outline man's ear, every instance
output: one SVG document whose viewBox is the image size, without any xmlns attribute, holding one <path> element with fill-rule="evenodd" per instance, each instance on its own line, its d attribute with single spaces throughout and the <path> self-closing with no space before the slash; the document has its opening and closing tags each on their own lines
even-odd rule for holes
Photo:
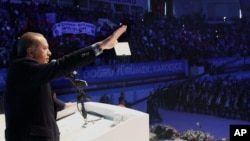
<svg viewBox="0 0 250 141">
<path fill-rule="evenodd" d="M 31 47 L 27 49 L 27 56 L 29 57 L 33 57 L 34 55 L 34 49 Z"/>
</svg>

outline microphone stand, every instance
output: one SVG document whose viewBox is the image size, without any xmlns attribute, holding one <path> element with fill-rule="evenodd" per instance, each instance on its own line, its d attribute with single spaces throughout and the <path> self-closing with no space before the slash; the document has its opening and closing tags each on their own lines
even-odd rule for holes
<svg viewBox="0 0 250 141">
<path fill-rule="evenodd" d="M 77 106 L 79 102 L 80 104 L 81 102 L 81 113 L 83 117 L 85 122 L 84 125 L 87 125 L 88 121 L 87 120 L 87 113 L 85 109 L 84 102 L 84 101 L 86 98 L 89 99 L 89 96 L 86 95 L 85 91 L 81 89 L 78 87 L 77 88 L 79 92 L 81 94 L 77 96 Z M 79 106 L 78 109 L 79 111 Z"/>
<path fill-rule="evenodd" d="M 75 79 L 74 76 L 73 78 L 71 74 L 68 75 L 64 77 L 69 80 L 73 86 L 77 89 L 80 94 L 80 95 L 77 96 L 77 105 L 78 111 L 80 111 L 84 119 L 85 123 L 84 124 L 84 128 L 86 124 L 87 126 L 88 121 L 87 120 L 87 111 L 85 110 L 84 101 L 85 99 L 89 99 L 87 100 L 91 99 L 91 97 L 87 95 L 83 89 L 80 88 L 83 86 L 87 86 L 87 82 L 83 80 Z M 79 110 L 78 104 L 81 103 L 81 110 Z"/>
</svg>

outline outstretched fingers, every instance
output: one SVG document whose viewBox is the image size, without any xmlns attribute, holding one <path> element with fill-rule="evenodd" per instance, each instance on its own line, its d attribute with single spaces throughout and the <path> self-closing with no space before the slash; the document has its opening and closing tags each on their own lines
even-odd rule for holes
<svg viewBox="0 0 250 141">
<path fill-rule="evenodd" d="M 103 49 L 110 49 L 114 47 L 118 42 L 119 41 L 117 41 L 120 36 L 126 31 L 127 27 L 128 26 L 124 25 L 120 27 L 113 33 L 113 34 L 104 40 L 100 43 L 100 47 Z"/>
<path fill-rule="evenodd" d="M 128 26 L 124 25 L 122 26 L 116 30 L 113 34 L 111 38 L 114 38 L 116 40 L 126 31 L 127 27 Z"/>
</svg>

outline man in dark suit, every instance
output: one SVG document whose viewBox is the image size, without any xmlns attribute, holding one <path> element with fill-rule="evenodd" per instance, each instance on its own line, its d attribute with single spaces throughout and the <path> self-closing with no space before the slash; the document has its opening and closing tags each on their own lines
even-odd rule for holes
<svg viewBox="0 0 250 141">
<path fill-rule="evenodd" d="M 117 42 L 118 38 L 127 30 L 127 26 L 120 26 L 113 34 L 102 41 L 96 43 L 88 47 L 83 48 L 66 55 L 65 56 L 49 63 L 51 54 L 47 41 L 42 34 L 33 32 L 28 32 L 22 35 L 17 44 L 17 49 L 18 59 L 12 62 L 8 69 L 4 99 L 4 105 L 6 125 L 5 136 L 6 141 L 59 141 L 59 130 L 56 121 L 56 108 L 49 83 L 56 78 L 64 76 L 69 73 L 94 61 L 97 56 L 102 53 L 103 50 L 113 48 Z"/>
</svg>

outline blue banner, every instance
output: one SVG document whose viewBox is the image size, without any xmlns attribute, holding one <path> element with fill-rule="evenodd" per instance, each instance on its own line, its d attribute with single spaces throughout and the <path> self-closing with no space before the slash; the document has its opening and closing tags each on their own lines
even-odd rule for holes
<svg viewBox="0 0 250 141">
<path fill-rule="evenodd" d="M 129 64 L 117 65 L 109 66 L 91 67 L 87 67 L 86 70 L 79 72 L 82 78 L 87 81 L 90 82 L 110 81 L 111 80 L 122 80 L 123 78 L 130 79 L 137 79 L 141 78 L 154 77 L 175 74 L 183 74 L 187 75 L 188 73 L 188 64 L 186 60 L 174 60 L 176 61 L 160 62 L 145 63 Z"/>
<path fill-rule="evenodd" d="M 0 92 L 4 90 L 5 82 L 6 73 L 6 69 L 0 69 Z"/>
<path fill-rule="evenodd" d="M 224 58 L 208 59 L 208 62 L 212 64 L 217 67 L 223 65 L 225 65 L 225 68 L 235 67 L 244 65 L 249 64 L 250 64 L 250 57 L 224 57 Z"/>
</svg>

